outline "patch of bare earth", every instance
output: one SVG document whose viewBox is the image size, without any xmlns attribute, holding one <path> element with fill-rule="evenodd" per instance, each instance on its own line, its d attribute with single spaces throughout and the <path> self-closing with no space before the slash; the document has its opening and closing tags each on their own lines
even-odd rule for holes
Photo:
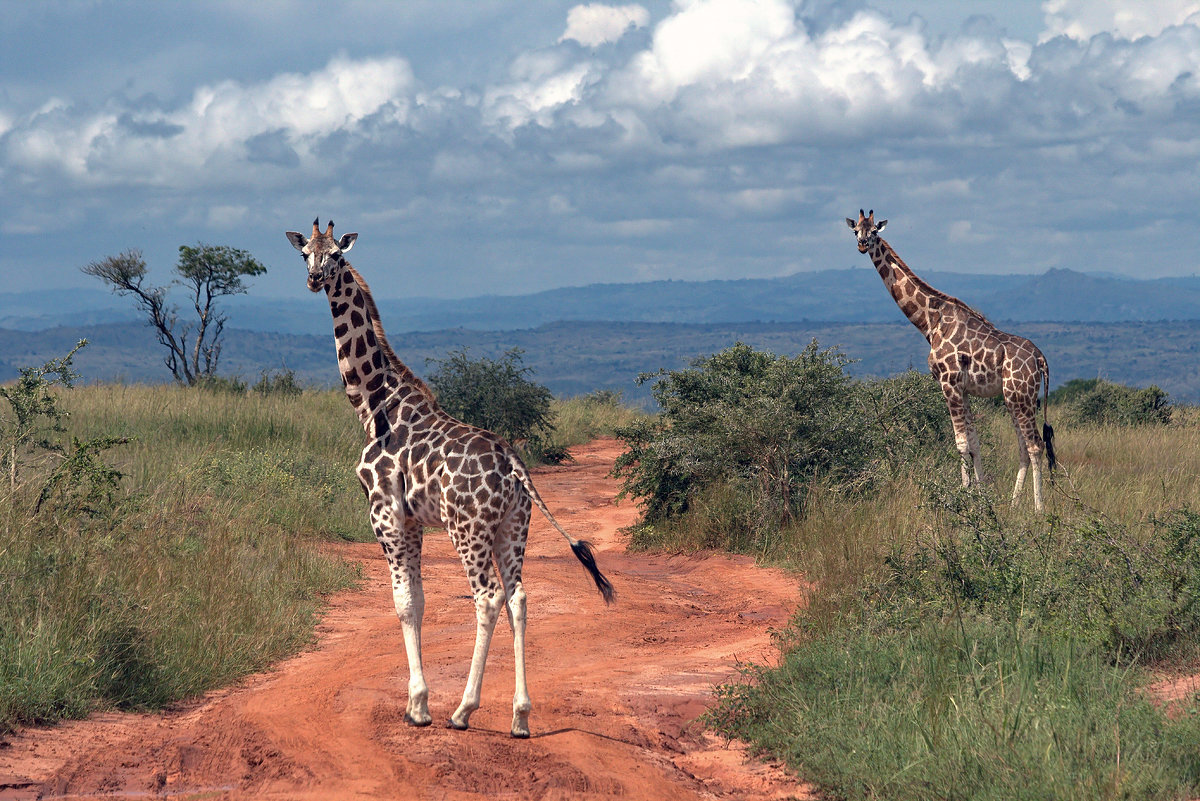
<svg viewBox="0 0 1200 801">
<path fill-rule="evenodd" d="M 777 767 L 748 760 L 743 750 L 705 732 L 696 719 L 713 701 L 712 686 L 735 677 L 737 662 L 771 660 L 770 628 L 782 626 L 800 598 L 798 580 L 740 557 L 629 554 L 618 530 L 636 517 L 632 503 L 613 504 L 618 484 L 607 476 L 620 445 L 610 439 L 574 449 L 575 464 L 538 471 L 534 481 L 566 530 L 597 545 L 599 564 L 618 589 L 617 603 L 608 609 L 563 540 L 535 511 L 524 575 L 529 599 L 528 660 L 533 736 L 524 742 L 508 737 L 513 681 L 511 634 L 501 618 L 485 676 L 483 704 L 464 733 L 442 727 L 461 697 L 474 641 L 474 613 L 461 563 L 443 533 L 427 534 L 423 574 L 426 594 L 424 654 L 435 726 L 421 730 L 404 726 L 407 669 L 384 561 L 376 544 L 345 546 L 343 554 L 364 564 L 364 587 L 335 597 L 318 628 L 316 646 L 269 671 L 159 714 L 104 714 L 52 728 L 23 731 L 0 746 L 0 799 L 151 797 L 234 799 L 607 799 L 810 798 L 809 790 Z"/>
</svg>

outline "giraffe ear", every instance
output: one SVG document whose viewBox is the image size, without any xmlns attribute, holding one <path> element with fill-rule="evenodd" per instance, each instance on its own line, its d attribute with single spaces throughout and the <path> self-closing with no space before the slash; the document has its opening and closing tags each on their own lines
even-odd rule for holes
<svg viewBox="0 0 1200 801">
<path fill-rule="evenodd" d="M 297 232 L 290 231 L 285 234 L 295 249 L 302 251 L 307 244 L 308 240 L 301 234 Z"/>
<path fill-rule="evenodd" d="M 853 229 L 856 228 L 856 222 L 852 219 L 847 217 L 845 220 L 849 228 Z"/>
<path fill-rule="evenodd" d="M 344 235 L 339 239 L 338 244 L 339 249 L 343 252 L 349 251 L 352 247 L 358 237 L 358 233 L 349 233 Z"/>
<path fill-rule="evenodd" d="M 878 232 L 883 230 L 886 226 L 888 221 L 885 219 L 876 224 L 875 229 Z"/>
</svg>

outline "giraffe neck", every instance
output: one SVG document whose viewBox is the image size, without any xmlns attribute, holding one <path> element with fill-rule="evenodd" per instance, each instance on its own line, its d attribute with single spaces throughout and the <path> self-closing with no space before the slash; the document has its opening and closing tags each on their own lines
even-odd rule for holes
<svg viewBox="0 0 1200 801">
<path fill-rule="evenodd" d="M 918 277 L 900 258 L 889 244 L 880 237 L 869 252 L 871 258 L 886 287 L 906 317 L 928 338 L 932 325 L 930 312 L 950 297 L 935 289 Z"/>
<path fill-rule="evenodd" d="M 396 355 L 386 340 L 380 321 L 378 311 L 368 286 L 348 262 L 340 258 L 338 274 L 327 295 L 332 313 L 339 368 L 347 396 L 359 417 L 369 438 L 375 439 L 393 432 L 406 439 L 406 432 L 420 420 L 433 416 L 439 407 L 431 391 Z"/>
</svg>

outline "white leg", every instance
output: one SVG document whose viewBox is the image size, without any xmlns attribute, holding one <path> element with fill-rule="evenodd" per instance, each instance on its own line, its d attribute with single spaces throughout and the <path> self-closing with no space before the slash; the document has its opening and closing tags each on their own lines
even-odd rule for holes
<svg viewBox="0 0 1200 801">
<path fill-rule="evenodd" d="M 1039 512 L 1044 510 L 1042 487 L 1041 467 L 1040 460 L 1041 454 L 1038 452 L 1028 454 L 1031 460 L 1035 510 Z"/>
<path fill-rule="evenodd" d="M 1014 416 L 1014 428 L 1016 432 L 1019 463 L 1019 467 L 1012 496 L 1012 503 L 1014 507 L 1018 504 L 1019 498 L 1022 492 L 1027 473 L 1031 460 L 1027 443 Z M 1035 488 L 1035 497 L 1038 493 Z"/>
<path fill-rule="evenodd" d="M 509 594 L 507 609 L 509 621 L 513 631 L 514 640 L 515 686 L 513 701 L 513 717 L 511 731 L 512 737 L 525 738 L 530 737 L 529 716 L 532 707 L 528 692 L 526 681 L 525 654 L 526 596 L 522 585 L 518 583 Z"/>
<path fill-rule="evenodd" d="M 423 674 L 421 643 L 421 630 L 424 608 L 424 595 L 420 572 L 421 564 L 422 527 L 412 521 L 398 522 L 393 505 L 382 503 L 373 505 L 372 518 L 377 537 L 388 561 L 392 580 L 394 606 L 401 626 L 409 671 L 408 694 L 405 722 L 415 726 L 428 726 L 432 720 L 428 710 L 428 690 Z"/>
<path fill-rule="evenodd" d="M 964 393 L 963 397 L 964 413 L 964 419 L 966 430 L 968 452 L 970 457 L 975 483 L 983 483 L 983 474 L 981 462 L 981 450 L 979 436 L 975 425 L 973 413 L 970 407 L 970 398 Z"/>
<path fill-rule="evenodd" d="M 513 633 L 515 680 L 511 734 L 518 739 L 530 737 L 529 716 L 531 705 L 526 680 L 525 643 L 527 601 L 522 580 L 523 560 L 529 525 L 530 507 L 527 501 L 508 512 L 498 532 L 495 553 L 499 575 L 507 596 L 506 613 Z"/>
<path fill-rule="evenodd" d="M 479 707 L 482 693 L 482 681 L 491 640 L 498 619 L 501 606 L 505 604 L 505 595 L 502 587 L 490 586 L 476 590 L 475 595 L 477 626 L 476 638 L 469 675 L 460 705 L 450 718 L 451 728 L 464 729 L 468 728 L 470 715 Z"/>
<path fill-rule="evenodd" d="M 424 597 L 418 563 L 415 570 L 393 569 L 393 599 L 402 629 L 409 670 L 408 695 L 405 722 L 417 726 L 429 725 L 432 719 L 428 709 L 428 690 L 423 674 L 421 643 L 421 630 L 424 608 Z"/>
</svg>

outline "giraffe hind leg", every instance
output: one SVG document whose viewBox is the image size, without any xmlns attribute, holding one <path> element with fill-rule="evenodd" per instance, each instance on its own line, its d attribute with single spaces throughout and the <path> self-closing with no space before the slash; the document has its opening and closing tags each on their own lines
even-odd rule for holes
<svg viewBox="0 0 1200 801">
<path fill-rule="evenodd" d="M 470 715 L 480 706 L 483 677 L 491 641 L 500 612 L 506 601 L 505 591 L 494 575 L 492 567 L 492 544 L 495 532 L 467 531 L 452 535 L 467 573 L 475 603 L 476 617 L 476 637 L 468 679 L 460 705 L 450 717 L 449 726 L 455 729 L 464 730 L 468 728 Z"/>
<path fill-rule="evenodd" d="M 1024 487 L 1027 473 L 1031 463 L 1031 459 L 1026 440 L 1017 419 L 1014 413 L 1012 420 L 1016 434 L 1019 466 L 1012 495 L 1011 503 L 1015 507 L 1018 503 Z"/>
<path fill-rule="evenodd" d="M 1036 406 L 1025 408 L 1014 405 L 1010 408 L 1018 436 L 1018 446 L 1020 450 L 1021 465 L 1018 471 L 1017 483 L 1014 488 L 1013 503 L 1016 504 L 1023 485 L 1023 480 L 1027 467 L 1031 475 L 1033 489 L 1035 511 L 1044 511 L 1044 506 L 1041 467 L 1041 455 L 1044 449 L 1044 444 L 1037 430 L 1035 415 Z"/>
<path fill-rule="evenodd" d="M 525 641 L 526 617 L 526 594 L 523 588 L 522 577 L 523 559 L 529 524 L 530 508 L 527 502 L 512 511 L 506 519 L 497 537 L 496 562 L 507 599 L 506 610 L 514 640 L 514 655 L 515 681 L 511 735 L 516 738 L 526 738 L 530 736 L 529 717 L 532 705 L 529 697 L 526 678 Z"/>
</svg>

